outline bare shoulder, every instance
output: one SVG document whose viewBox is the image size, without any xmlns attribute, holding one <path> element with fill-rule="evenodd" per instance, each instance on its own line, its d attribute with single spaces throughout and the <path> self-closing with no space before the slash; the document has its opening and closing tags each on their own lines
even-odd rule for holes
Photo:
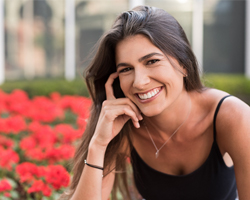
<svg viewBox="0 0 250 200">
<path fill-rule="evenodd" d="M 198 108 L 195 113 L 200 116 L 201 115 L 207 116 L 209 123 L 207 124 L 212 125 L 213 120 L 215 111 L 218 104 L 221 99 L 229 94 L 223 91 L 215 89 L 209 88 L 208 88 L 201 92 L 194 92 L 190 93 L 191 97 L 193 97 L 193 101 Z"/>
<path fill-rule="evenodd" d="M 250 109 L 248 105 L 244 102 L 238 98 L 234 96 L 230 96 L 224 100 L 220 108 L 217 119 L 218 118 L 221 118 L 220 116 L 224 116 L 222 117 L 227 120 L 233 119 L 237 121 L 232 114 L 237 114 L 241 116 L 242 116 L 243 112 L 242 108 L 243 110 L 247 112 Z M 207 106 L 208 106 L 212 109 L 210 110 L 213 114 L 218 104 L 222 98 L 229 95 L 228 93 L 220 90 L 215 89 L 211 89 L 209 88 L 201 93 L 200 98 L 202 98 Z M 227 113 L 229 112 L 233 112 L 231 114 Z M 227 115 L 225 116 L 222 115 Z"/>
<path fill-rule="evenodd" d="M 250 143 L 250 133 L 249 129 L 250 123 L 250 109 L 249 105 L 248 105 L 238 98 L 233 96 L 230 96 L 223 101 L 217 115 L 216 122 L 216 128 L 218 143 L 221 148 L 222 152 L 228 152 L 232 158 L 237 159 L 238 152 L 240 148 Z M 216 93 L 215 98 L 217 102 L 224 96 L 220 91 L 213 91 Z M 250 148 L 247 149 L 250 150 Z"/>
<path fill-rule="evenodd" d="M 250 134 L 249 130 L 250 122 L 250 109 L 249 105 L 248 105 L 238 98 L 234 96 L 230 96 L 227 98 L 225 98 L 219 109 L 216 120 L 216 134 L 218 139 L 218 143 L 220 148 L 222 152 L 229 152 L 232 148 L 231 144 L 237 140 L 242 140 L 247 137 L 248 137 L 250 141 Z M 229 94 L 223 91 L 215 89 L 208 89 L 203 91 L 198 99 L 202 102 L 202 106 L 206 107 L 210 115 L 210 120 L 212 120 L 214 116 L 215 111 L 221 99 Z"/>
</svg>

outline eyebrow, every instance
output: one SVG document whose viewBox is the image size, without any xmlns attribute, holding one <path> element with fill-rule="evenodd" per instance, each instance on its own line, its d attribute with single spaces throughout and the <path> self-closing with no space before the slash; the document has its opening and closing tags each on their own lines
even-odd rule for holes
<svg viewBox="0 0 250 200">
<path fill-rule="evenodd" d="M 143 62 L 142 61 L 147 59 L 155 55 L 162 56 L 163 56 L 163 55 L 159 53 L 154 52 L 149 54 L 148 54 L 138 59 L 139 62 Z M 118 68 L 121 66 L 129 66 L 129 64 L 125 63 L 120 63 L 115 67 Z"/>
</svg>

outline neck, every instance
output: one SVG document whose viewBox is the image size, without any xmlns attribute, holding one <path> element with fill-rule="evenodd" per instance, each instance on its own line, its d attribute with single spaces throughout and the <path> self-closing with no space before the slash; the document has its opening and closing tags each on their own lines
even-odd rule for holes
<svg viewBox="0 0 250 200">
<path fill-rule="evenodd" d="M 154 135 L 160 135 L 160 137 L 164 140 L 172 135 L 174 131 L 176 131 L 181 124 L 184 123 L 183 126 L 184 126 L 189 117 L 191 111 L 191 107 L 192 101 L 190 96 L 186 91 L 185 93 L 181 95 L 164 111 L 159 115 L 152 117 L 148 117 L 144 116 L 144 122 L 146 123 L 149 130 L 155 130 L 153 131 L 149 131 Z"/>
</svg>

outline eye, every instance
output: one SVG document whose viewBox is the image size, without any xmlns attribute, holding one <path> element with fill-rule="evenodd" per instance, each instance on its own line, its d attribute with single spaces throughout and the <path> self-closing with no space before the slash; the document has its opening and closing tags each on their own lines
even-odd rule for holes
<svg viewBox="0 0 250 200">
<path fill-rule="evenodd" d="M 122 73 L 130 71 L 132 69 L 129 67 L 127 67 L 122 69 L 118 72 L 121 73 Z"/>
<path fill-rule="evenodd" d="M 146 63 L 149 65 L 151 65 L 161 60 L 157 59 L 153 59 L 151 60 L 150 60 Z"/>
</svg>

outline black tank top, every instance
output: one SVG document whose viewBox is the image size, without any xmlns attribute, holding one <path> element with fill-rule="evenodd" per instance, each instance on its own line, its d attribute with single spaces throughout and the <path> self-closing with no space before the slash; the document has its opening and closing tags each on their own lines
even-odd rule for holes
<svg viewBox="0 0 250 200">
<path fill-rule="evenodd" d="M 216 117 L 222 102 L 228 95 L 221 99 L 215 111 L 213 124 L 214 132 L 214 141 L 209 155 L 207 159 L 198 169 L 191 173 L 186 175 L 180 175 L 178 176 L 166 174 L 158 171 L 152 168 L 143 161 L 134 148 L 132 150 L 131 154 L 132 168 L 133 166 L 135 184 L 142 197 L 147 200 L 235 200 L 237 197 L 237 192 L 234 167 L 227 167 L 223 159 L 216 141 L 216 130 L 215 125 Z"/>
</svg>

